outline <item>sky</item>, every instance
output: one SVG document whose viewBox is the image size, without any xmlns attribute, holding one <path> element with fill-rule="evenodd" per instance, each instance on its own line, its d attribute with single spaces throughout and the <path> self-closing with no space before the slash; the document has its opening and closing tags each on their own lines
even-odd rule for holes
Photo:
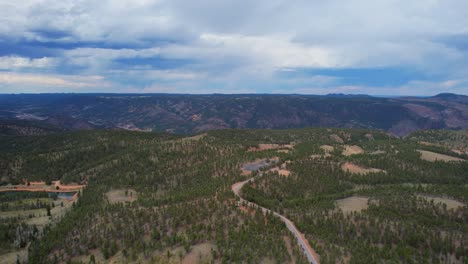
<svg viewBox="0 0 468 264">
<path fill-rule="evenodd" d="M 446 92 L 468 94 L 468 0 L 378 0 L 196 0 L 114 0 L 22 0 L 18 1 L 0 0 L 0 93 L 53 93 L 57 92 L 92 93 L 192 93 L 196 94 L 227 93 L 327 94 L 332 93 L 386 95 L 433 95 Z"/>
</svg>

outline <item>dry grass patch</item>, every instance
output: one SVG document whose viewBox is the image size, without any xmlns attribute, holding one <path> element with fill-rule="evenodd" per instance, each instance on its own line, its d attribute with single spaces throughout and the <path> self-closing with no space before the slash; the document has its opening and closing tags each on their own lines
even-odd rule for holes
<svg viewBox="0 0 468 264">
<path fill-rule="evenodd" d="M 353 212 L 359 212 L 368 208 L 368 202 L 369 198 L 367 197 L 363 197 L 354 196 L 338 200 L 336 201 L 336 205 L 342 210 L 344 214 L 349 214 Z"/>
<path fill-rule="evenodd" d="M 292 264 L 295 264 L 296 262 L 296 260 L 293 253 L 293 250 L 291 238 L 287 236 L 283 236 L 283 239 L 285 243 L 288 253 L 291 258 L 291 262 L 288 263 Z"/>
<path fill-rule="evenodd" d="M 34 217 L 38 217 L 47 216 L 47 212 L 46 209 L 42 208 L 41 209 L 21 210 L 12 211 L 8 211 L 0 212 L 0 219 L 3 218 L 8 218 L 15 217 L 26 218 L 30 216 L 34 215 Z"/>
<path fill-rule="evenodd" d="M 205 133 L 197 135 L 194 135 L 196 136 L 186 137 L 178 140 L 181 142 L 192 141 L 197 141 L 203 138 L 208 135 Z"/>
<path fill-rule="evenodd" d="M 7 254 L 0 255 L 0 264 L 6 264 L 17 263 L 18 255 L 19 257 L 20 263 L 27 263 L 27 250 L 25 249 L 23 249 L 18 251 L 6 253 Z"/>
<path fill-rule="evenodd" d="M 212 256 L 211 251 L 216 248 L 214 244 L 210 243 L 202 243 L 194 246 L 192 248 L 189 253 L 185 256 L 181 263 L 184 264 L 190 264 L 207 263 L 211 263 L 212 259 Z"/>
<path fill-rule="evenodd" d="M 433 152 L 429 151 L 421 150 L 416 150 L 421 153 L 421 159 L 428 161 L 434 162 L 435 161 L 443 161 L 447 162 L 454 161 L 464 161 L 463 159 L 446 155 Z"/>
<path fill-rule="evenodd" d="M 345 148 L 342 153 L 343 155 L 348 156 L 357 154 L 361 154 L 364 153 L 364 150 L 360 147 L 356 145 L 351 145 L 353 146 L 347 145 L 345 145 Z"/>
<path fill-rule="evenodd" d="M 111 204 L 121 203 L 132 202 L 137 200 L 137 193 L 135 190 L 131 189 L 115 189 L 117 190 L 112 190 L 106 193 L 107 198 Z"/>
<path fill-rule="evenodd" d="M 314 159 L 318 159 L 322 158 L 331 157 L 331 155 L 330 153 L 334 151 L 334 147 L 329 145 L 323 145 L 319 147 L 325 152 L 324 156 L 323 154 L 316 154 L 310 155 L 310 158 Z"/>
<path fill-rule="evenodd" d="M 440 204 L 444 205 L 444 203 L 447 207 L 447 209 L 452 210 L 460 208 L 465 206 L 465 204 L 456 200 L 448 198 L 440 197 L 427 196 L 423 195 L 419 195 L 419 197 L 423 198 L 429 201 L 433 201 L 435 205 L 436 204 Z"/>
<path fill-rule="evenodd" d="M 323 145 L 319 147 L 326 153 L 329 153 L 334 151 L 334 147 L 329 145 Z"/>
<path fill-rule="evenodd" d="M 343 171 L 348 172 L 355 174 L 365 174 L 372 173 L 385 172 L 385 171 L 380 169 L 374 168 L 368 168 L 362 167 L 352 163 L 347 162 L 343 164 L 342 165 L 341 167 Z"/>
<path fill-rule="evenodd" d="M 252 152 L 253 151 L 273 150 L 276 149 L 286 149 L 284 150 L 292 149 L 294 148 L 293 144 L 282 144 L 284 145 L 276 144 L 258 144 L 258 146 L 256 147 L 249 147 L 248 151 Z"/>
<path fill-rule="evenodd" d="M 372 152 L 371 152 L 368 154 L 375 155 L 379 155 L 384 154 L 387 152 L 383 150 L 377 150 Z"/>
<path fill-rule="evenodd" d="M 269 172 L 274 172 L 272 173 L 276 172 L 281 176 L 289 177 L 288 176 L 292 173 L 289 170 L 285 169 L 281 169 L 277 167 L 275 167 L 271 169 L 270 168 Z"/>
<path fill-rule="evenodd" d="M 335 134 L 331 134 L 333 135 L 330 135 L 330 139 L 337 143 L 343 144 L 344 143 L 343 139 L 339 136 Z"/>
</svg>

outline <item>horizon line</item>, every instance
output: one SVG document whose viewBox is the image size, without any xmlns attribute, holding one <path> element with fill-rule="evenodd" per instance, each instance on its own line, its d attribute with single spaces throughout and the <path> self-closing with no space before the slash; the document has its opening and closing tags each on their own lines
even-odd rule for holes
<svg viewBox="0 0 468 264">
<path fill-rule="evenodd" d="M 33 93 L 24 92 L 20 93 L 0 93 L 0 95 L 187 95 L 191 96 L 214 95 L 227 95 L 225 96 L 237 95 L 252 96 L 259 95 L 266 96 L 270 95 L 275 96 L 279 95 L 288 96 L 318 96 L 341 97 L 352 96 L 356 97 L 361 96 L 377 97 L 386 98 L 409 97 L 434 97 L 440 95 L 445 95 L 468 96 L 468 94 L 446 93 L 439 93 L 431 95 L 393 95 L 377 94 L 355 93 L 357 94 L 349 93 L 339 93 L 317 94 L 288 93 L 149 93 L 127 92 L 43 92 Z"/>
</svg>

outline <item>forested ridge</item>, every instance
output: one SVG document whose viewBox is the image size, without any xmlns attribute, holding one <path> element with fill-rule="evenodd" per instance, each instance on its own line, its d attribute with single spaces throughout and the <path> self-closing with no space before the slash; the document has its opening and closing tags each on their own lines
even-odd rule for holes
<svg viewBox="0 0 468 264">
<path fill-rule="evenodd" d="M 251 177 L 241 173 L 242 164 L 255 160 L 278 157 L 276 164 L 291 172 L 287 177 L 264 167 L 262 177 L 243 188 L 243 197 L 285 215 L 295 223 L 319 254 L 323 263 L 465 263 L 467 242 L 468 162 L 425 161 L 417 150 L 426 150 L 468 160 L 468 155 L 454 152 L 443 146 L 423 145 L 415 138 L 399 139 L 379 131 L 359 129 L 335 129 L 316 128 L 283 130 L 218 130 L 191 137 L 166 134 L 118 131 L 84 131 L 25 137 L 7 136 L 0 139 L 0 174 L 2 185 L 22 183 L 24 179 L 87 184 L 78 200 L 60 221 L 31 236 L 28 257 L 30 263 L 85 263 L 114 261 L 125 263 L 178 263 L 193 254 L 200 263 L 306 263 L 306 259 L 282 222 L 269 214 L 265 215 L 253 208 L 239 208 L 230 187 L 234 183 Z M 21 220 L 9 219 L 0 225 L 2 249 L 23 248 L 27 245 L 14 245 L 12 231 L 26 228 Z M 346 213 L 336 202 L 351 197 L 367 198 L 365 209 Z M 347 163 L 380 170 L 358 174 L 343 170 L 342 166 Z M 114 190 L 124 190 L 127 202 L 115 202 L 110 194 Z M 21 209 L 18 204 L 5 205 L 13 199 L 2 195 L 3 210 Z M 463 205 L 452 209 L 432 198 L 453 200 Z M 361 154 L 344 155 L 347 146 L 358 146 L 363 149 Z M 250 151 L 260 144 L 277 144 L 278 148 Z M 25 204 L 25 209 L 46 208 L 46 204 Z M 197 252 L 201 245 L 209 245 L 203 254 Z M 333 150 L 324 150 L 323 145 L 332 146 Z M 287 143 L 293 148 L 283 148 Z M 27 197 L 36 200 L 42 197 Z"/>
</svg>

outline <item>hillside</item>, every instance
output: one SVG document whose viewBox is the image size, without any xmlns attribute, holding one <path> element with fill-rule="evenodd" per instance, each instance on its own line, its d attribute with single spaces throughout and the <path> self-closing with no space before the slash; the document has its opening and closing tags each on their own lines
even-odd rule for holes
<svg viewBox="0 0 468 264">
<path fill-rule="evenodd" d="M 217 130 L 189 137 L 160 133 L 147 133 L 124 131 L 88 131 L 57 133 L 40 136 L 8 136 L 0 140 L 0 170 L 3 189 L 9 184 L 22 185 L 24 181 L 44 181 L 61 180 L 63 184 L 83 184 L 88 185 L 60 221 L 38 232 L 34 231 L 35 224 L 18 209 L 20 205 L 30 211 L 45 208 L 43 204 L 25 207 L 23 200 L 37 198 L 0 195 L 2 203 L 0 233 L 0 254 L 24 252 L 29 241 L 29 263 L 87 263 L 91 262 L 140 263 L 306 263 L 305 256 L 284 224 L 272 214 L 262 214 L 260 210 L 239 203 L 231 188 L 233 184 L 260 175 L 240 189 L 241 197 L 284 215 L 293 221 L 320 257 L 320 263 L 363 263 L 388 262 L 421 263 L 438 262 L 465 263 L 466 246 L 463 238 L 468 236 L 466 228 L 467 214 L 468 155 L 456 153 L 445 147 L 422 144 L 418 138 L 399 139 L 377 130 L 311 128 L 282 130 Z M 19 239 L 25 243 L 14 244 Z"/>
<path fill-rule="evenodd" d="M 425 98 L 410 97 L 406 98 L 379 98 L 362 95 L 351 96 L 343 95 L 316 96 L 298 95 L 184 95 L 156 94 L 138 95 L 110 94 L 47 94 L 25 95 L 0 95 L 0 120 L 32 120 L 70 130 L 105 128 L 114 128 L 145 131 L 160 131 L 190 134 L 216 129 L 235 128 L 249 128 L 280 129 L 310 127 L 343 127 L 381 129 L 400 137 L 422 129 L 468 129 L 468 96 L 446 94 Z"/>
<path fill-rule="evenodd" d="M 19 120 L 0 120 L 0 136 L 7 136 L 20 135 L 24 136 L 43 135 L 54 133 L 63 132 L 64 129 L 43 123 L 35 121 Z"/>
</svg>

